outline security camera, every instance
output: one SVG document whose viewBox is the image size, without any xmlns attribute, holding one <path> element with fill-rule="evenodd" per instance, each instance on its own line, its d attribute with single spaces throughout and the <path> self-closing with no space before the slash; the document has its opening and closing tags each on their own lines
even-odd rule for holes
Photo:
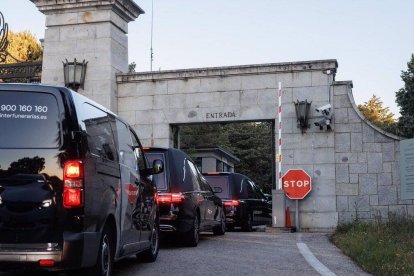
<svg viewBox="0 0 414 276">
<path fill-rule="evenodd" d="M 331 120 L 329 119 L 324 118 L 316 122 L 314 122 L 315 126 L 319 126 L 320 130 L 323 130 L 323 127 L 326 126 L 327 128 L 327 130 L 332 130 L 331 124 Z"/>
<path fill-rule="evenodd" d="M 329 104 L 327 104 L 325 105 L 315 109 L 317 112 L 323 112 L 325 111 L 326 112 L 327 110 L 328 114 L 331 108 L 331 105 Z"/>
</svg>

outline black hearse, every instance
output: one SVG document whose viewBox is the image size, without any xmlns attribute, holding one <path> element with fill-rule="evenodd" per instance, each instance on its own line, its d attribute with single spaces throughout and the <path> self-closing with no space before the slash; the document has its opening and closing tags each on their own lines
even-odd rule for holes
<svg viewBox="0 0 414 276">
<path fill-rule="evenodd" d="M 195 164 L 187 154 L 180 150 L 172 148 L 157 148 L 153 147 L 144 149 L 149 160 L 162 160 L 165 165 L 165 169 L 163 173 L 154 176 L 158 191 L 158 200 L 160 212 L 160 228 L 163 234 L 178 234 L 186 245 L 191 246 L 197 246 L 199 239 L 199 231 L 211 231 L 216 235 L 224 235 L 226 230 L 225 220 L 225 216 L 221 199 L 215 193 L 222 191 L 218 187 L 214 192 Z"/>
<path fill-rule="evenodd" d="M 66 88 L 40 85 L 0 84 L 0 265 L 31 266 L 52 270 L 90 268 L 93 275 L 111 275 L 113 261 L 135 253 L 147 261 L 154 261 L 157 257 L 159 247 L 159 213 L 155 198 L 157 190 L 150 176 L 163 170 L 162 162 L 157 160 L 149 167 L 139 140 L 132 128 L 114 114 L 98 104 L 83 96 Z"/>
<path fill-rule="evenodd" d="M 225 207 L 226 217 L 226 224 L 229 230 L 234 229 L 234 227 L 240 227 L 245 231 L 252 231 L 254 225 L 263 225 L 271 223 L 272 205 L 270 201 L 250 178 L 242 174 L 237 173 L 223 172 L 220 173 L 214 172 L 205 174 L 205 177 L 211 186 L 215 188 L 220 188 L 221 192 L 216 194 L 222 199 Z"/>
</svg>

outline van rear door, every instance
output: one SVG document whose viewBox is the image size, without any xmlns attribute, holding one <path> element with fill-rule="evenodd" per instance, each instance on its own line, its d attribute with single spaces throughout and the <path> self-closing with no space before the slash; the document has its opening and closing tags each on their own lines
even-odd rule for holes
<svg viewBox="0 0 414 276">
<path fill-rule="evenodd" d="M 19 91 L 15 90 L 10 90 L 10 86 L 0 86 L 0 243 L 2 248 L 11 247 L 16 244 L 55 244 L 62 240 L 62 236 L 59 232 L 59 214 L 62 204 L 61 200 L 62 186 L 62 168 L 63 158 L 66 154 L 60 149 L 63 142 L 62 120 L 64 120 L 64 111 L 62 99 L 59 93 L 51 91 L 48 93 L 27 91 L 27 86 Z"/>
</svg>

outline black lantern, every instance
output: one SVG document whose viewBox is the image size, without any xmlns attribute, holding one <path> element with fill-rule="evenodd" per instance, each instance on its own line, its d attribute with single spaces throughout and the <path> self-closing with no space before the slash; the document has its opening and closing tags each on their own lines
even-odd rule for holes
<svg viewBox="0 0 414 276">
<path fill-rule="evenodd" d="M 311 103 L 306 100 L 305 101 L 301 101 L 297 100 L 297 102 L 294 102 L 295 106 L 296 113 L 297 119 L 297 124 L 298 128 L 300 128 L 302 132 L 302 135 L 306 130 L 306 129 L 310 127 L 310 126 L 308 123 L 308 119 Z"/>
<path fill-rule="evenodd" d="M 85 76 L 87 64 L 87 63 L 89 63 L 84 60 L 81 62 L 77 62 L 76 57 L 73 62 L 68 62 L 67 58 L 65 63 L 64 61 L 63 63 L 64 75 L 64 79 L 65 87 L 71 88 L 72 89 L 76 91 L 80 88 L 84 89 Z"/>
</svg>

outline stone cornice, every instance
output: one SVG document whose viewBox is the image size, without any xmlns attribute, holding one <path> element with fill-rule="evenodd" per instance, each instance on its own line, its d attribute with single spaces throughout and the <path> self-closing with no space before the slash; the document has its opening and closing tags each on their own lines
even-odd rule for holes
<svg viewBox="0 0 414 276">
<path fill-rule="evenodd" d="M 351 89 L 348 89 L 348 91 L 347 95 L 352 106 L 352 107 L 363 122 L 382 134 L 392 139 L 399 141 L 405 139 L 405 138 L 396 135 L 388 132 L 375 125 L 365 117 L 359 109 L 355 102 Z M 352 81 L 336 81 L 332 84 L 335 86 L 347 85 L 352 89 L 353 85 Z"/>
<path fill-rule="evenodd" d="M 145 12 L 132 0 L 29 0 L 34 3 L 41 13 L 47 14 L 63 13 L 83 11 L 88 11 L 100 9 L 111 9 L 127 22 L 135 20 L 139 15 Z"/>
<path fill-rule="evenodd" d="M 310 71 L 331 70 L 335 72 L 338 66 L 337 60 L 333 59 L 328 60 L 303 61 L 297 62 L 275 63 L 233 66 L 200 68 L 173 70 L 157 71 L 120 74 L 117 75 L 117 82 L 120 83 L 125 82 L 144 81 L 168 79 L 184 79 L 188 78 L 211 77 L 217 76 L 222 77 L 236 75 L 265 74 L 270 73 L 296 72 L 305 71 Z"/>
</svg>

